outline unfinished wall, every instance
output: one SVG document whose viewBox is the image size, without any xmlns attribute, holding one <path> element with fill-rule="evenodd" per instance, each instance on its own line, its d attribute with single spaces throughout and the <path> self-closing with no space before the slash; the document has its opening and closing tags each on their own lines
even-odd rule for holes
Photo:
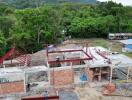
<svg viewBox="0 0 132 100">
<path fill-rule="evenodd" d="M 40 82 L 48 82 L 48 75 L 46 71 L 39 71 L 37 72 L 31 72 L 26 74 L 26 79 L 27 77 L 26 81 L 27 83 Z"/>
<path fill-rule="evenodd" d="M 50 73 L 50 79 L 51 77 L 50 81 L 51 85 L 57 86 L 62 85 L 68 85 L 73 83 L 73 71 L 70 69 L 62 69 L 60 70 L 52 70 Z"/>
<path fill-rule="evenodd" d="M 14 93 L 19 93 L 24 92 L 24 82 L 23 81 L 19 81 L 17 82 L 3 83 L 0 84 L 0 95 Z"/>
<path fill-rule="evenodd" d="M 77 62 L 72 62 L 72 65 L 80 65 L 80 61 L 75 61 Z M 67 58 L 68 60 L 79 59 L 81 58 L 77 57 L 73 57 L 75 58 L 71 57 L 73 58 Z M 69 63 L 69 65 L 70 65 L 70 64 Z"/>
<path fill-rule="evenodd" d="M 85 68 L 85 72 L 87 75 L 88 81 L 93 81 L 94 73 L 93 71 L 88 68 Z"/>
</svg>

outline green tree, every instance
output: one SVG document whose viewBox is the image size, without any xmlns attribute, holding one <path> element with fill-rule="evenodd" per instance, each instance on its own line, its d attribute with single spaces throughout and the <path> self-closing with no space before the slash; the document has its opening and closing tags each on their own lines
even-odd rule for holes
<svg viewBox="0 0 132 100">
<path fill-rule="evenodd" d="M 6 39 L 4 37 L 2 32 L 0 30 L 0 57 L 5 53 L 7 48 L 6 49 L 7 42 L 6 44 Z"/>
<path fill-rule="evenodd" d="M 39 50 L 41 47 L 42 49 L 42 42 L 43 44 L 56 42 L 58 37 L 58 36 L 62 35 L 60 33 L 61 29 L 60 24 L 61 17 L 60 19 L 58 12 L 55 10 L 50 6 L 45 6 L 43 7 L 32 9 L 17 10 L 15 13 L 16 14 L 17 22 L 18 22 L 15 27 L 12 31 L 11 38 L 10 40 L 12 41 L 15 40 L 16 46 L 26 51 L 30 51 L 28 52 L 34 51 L 32 52 Z"/>
</svg>

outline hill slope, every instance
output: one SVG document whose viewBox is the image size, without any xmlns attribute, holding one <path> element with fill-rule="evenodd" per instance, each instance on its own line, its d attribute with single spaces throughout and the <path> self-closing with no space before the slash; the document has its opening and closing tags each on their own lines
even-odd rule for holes
<svg viewBox="0 0 132 100">
<path fill-rule="evenodd" d="M 97 0 L 0 0 L 0 4 L 2 2 L 15 7 L 18 8 L 23 8 L 34 7 L 39 6 L 46 3 L 51 4 L 63 3 L 67 2 L 82 3 L 96 3 Z"/>
</svg>

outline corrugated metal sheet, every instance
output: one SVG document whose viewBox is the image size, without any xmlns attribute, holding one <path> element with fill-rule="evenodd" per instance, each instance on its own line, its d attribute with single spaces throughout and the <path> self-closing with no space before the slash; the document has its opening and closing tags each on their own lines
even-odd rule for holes
<svg viewBox="0 0 132 100">
<path fill-rule="evenodd" d="M 131 44 L 132 46 L 132 39 L 127 39 L 129 40 L 121 40 L 120 42 L 124 44 L 128 44 L 126 45 Z"/>
</svg>

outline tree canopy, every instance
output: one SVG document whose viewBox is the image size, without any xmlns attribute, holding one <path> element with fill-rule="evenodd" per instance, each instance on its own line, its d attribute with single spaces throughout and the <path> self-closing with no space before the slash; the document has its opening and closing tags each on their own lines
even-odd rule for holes
<svg viewBox="0 0 132 100">
<path fill-rule="evenodd" d="M 34 8 L 18 9 L 11 7 L 5 4 L 0 4 L 0 47 L 1 51 L 0 52 L 0 56 L 4 53 L 11 47 L 15 46 L 15 47 L 23 50 L 30 53 L 40 50 L 43 48 L 43 44 L 47 44 L 59 42 L 63 40 L 64 36 L 63 31 L 64 31 L 66 36 L 69 35 L 73 37 L 74 38 L 83 38 L 100 37 L 107 38 L 107 34 L 110 32 L 127 32 L 131 33 L 132 31 L 132 7 L 122 6 L 124 5 L 113 3 L 115 2 L 110 1 L 109 2 L 105 2 L 101 3 L 99 2 L 93 5 L 94 4 L 69 3 L 59 4 L 53 5 L 47 4 L 40 6 L 38 6 Z"/>
</svg>

